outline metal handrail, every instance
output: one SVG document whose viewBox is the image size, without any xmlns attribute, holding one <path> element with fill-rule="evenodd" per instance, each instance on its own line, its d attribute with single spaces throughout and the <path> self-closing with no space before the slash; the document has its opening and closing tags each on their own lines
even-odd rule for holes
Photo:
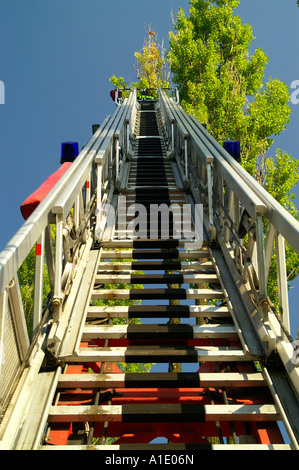
<svg viewBox="0 0 299 470">
<path fill-rule="evenodd" d="M 251 190 L 255 193 L 267 208 L 265 215 L 268 219 L 296 252 L 299 253 L 299 222 L 280 204 L 237 162 L 207 131 L 192 115 L 190 118 L 197 128 L 202 139 L 215 155 L 229 163 L 236 173 L 248 187 Z"/>
<path fill-rule="evenodd" d="M 217 237 L 222 236 L 226 244 L 229 240 L 233 216 L 237 217 L 236 223 L 240 223 L 241 214 L 236 216 L 236 210 L 240 214 L 240 207 L 236 207 L 235 197 L 239 203 L 247 212 L 251 226 L 250 232 L 251 236 L 247 255 L 244 259 L 244 264 L 248 265 L 247 257 L 251 266 L 255 268 L 259 285 L 260 304 L 267 305 L 267 280 L 269 271 L 274 240 L 276 244 L 280 308 L 285 329 L 289 332 L 289 313 L 284 239 L 299 253 L 299 222 L 290 214 L 234 160 L 193 116 L 189 115 L 160 89 L 159 94 L 165 125 L 172 128 L 175 133 L 176 145 L 182 148 L 183 141 L 185 148 L 185 164 L 178 156 L 178 150 L 176 154 L 177 164 L 183 179 L 192 189 L 196 198 L 200 200 L 205 199 L 205 210 L 209 218 L 209 224 L 206 228 L 210 234 L 216 236 L 216 231 L 212 232 L 214 223 L 219 219 L 218 233 Z M 269 222 L 267 235 L 264 234 L 263 217 Z M 199 166 L 202 174 L 200 175 Z"/>
<path fill-rule="evenodd" d="M 94 135 L 89 140 L 76 159 L 73 163 L 31 215 L 7 244 L 0 254 L 0 295 L 2 294 L 14 276 L 29 252 L 39 238 L 41 234 L 49 223 L 53 222 L 53 207 L 55 203 L 82 164 L 89 153 L 93 150 L 110 120 L 110 116 L 108 116 Z"/>
</svg>

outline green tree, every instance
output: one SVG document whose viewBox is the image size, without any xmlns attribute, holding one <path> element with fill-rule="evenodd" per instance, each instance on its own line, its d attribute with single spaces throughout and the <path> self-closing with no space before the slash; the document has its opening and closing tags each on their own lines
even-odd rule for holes
<svg viewBox="0 0 299 470">
<path fill-rule="evenodd" d="M 129 89 L 130 87 L 129 83 L 126 81 L 124 77 L 117 77 L 114 75 L 108 80 L 112 83 L 116 89 Z M 123 99 L 124 98 L 128 97 L 130 92 L 129 91 L 126 91 L 122 92 Z"/>
<path fill-rule="evenodd" d="M 278 135 L 286 128 L 291 111 L 288 103 L 290 99 L 288 87 L 278 79 L 264 80 L 265 67 L 268 61 L 266 54 L 259 48 L 250 56 L 249 49 L 254 39 L 252 28 L 249 24 L 242 24 L 242 19 L 233 13 L 240 1 L 234 0 L 190 0 L 189 17 L 180 9 L 174 24 L 174 30 L 170 32 L 170 48 L 167 56 L 170 62 L 173 75 L 173 81 L 179 88 L 182 108 L 189 114 L 193 114 L 199 121 L 207 124 L 208 130 L 221 145 L 226 140 L 240 140 L 242 149 L 241 159 L 243 167 L 264 186 L 273 197 L 298 219 L 298 213 L 293 202 L 294 196 L 291 191 L 299 179 L 298 163 L 287 154 L 277 150 L 274 158 L 268 156 L 268 152 L 274 141 L 273 136 Z M 299 256 L 290 247 L 286 245 L 287 273 L 290 282 L 299 273 Z M 269 295 L 277 308 L 278 291 L 276 276 L 276 261 L 274 252 L 269 279 Z"/>
<path fill-rule="evenodd" d="M 148 94 L 153 97 L 156 97 L 156 91 L 159 87 L 168 88 L 169 84 L 170 70 L 165 55 L 165 50 L 163 46 L 163 42 L 160 44 L 156 33 L 149 28 L 147 37 L 144 42 L 142 50 L 135 52 L 135 62 L 134 66 L 136 70 L 138 81 L 130 84 L 124 77 L 117 77 L 114 75 L 110 78 L 110 82 L 117 88 L 137 88 L 137 90 L 148 90 Z M 122 96 L 126 97 L 128 95 L 125 94 Z"/>
<path fill-rule="evenodd" d="M 135 57 L 136 59 L 135 66 L 137 73 L 137 78 L 141 81 L 134 84 L 137 88 L 143 90 L 147 89 L 151 90 L 152 88 L 151 95 L 156 96 L 156 90 L 160 87 L 165 88 L 169 87 L 169 74 L 170 74 L 165 57 L 165 51 L 163 44 L 159 44 L 157 40 L 157 35 L 149 26 L 148 34 L 148 38 L 145 42 L 141 52 L 135 52 Z"/>
<path fill-rule="evenodd" d="M 250 174 L 254 176 L 256 169 L 256 157 L 265 153 L 273 143 L 272 135 L 278 135 L 288 124 L 290 113 L 288 87 L 278 79 L 271 79 L 265 83 L 263 77 L 268 58 L 260 47 L 250 56 L 249 49 L 254 39 L 252 28 L 249 24 L 242 24 L 242 19 L 233 13 L 240 2 L 236 0 L 190 0 L 189 17 L 180 9 L 174 27 L 174 31 L 170 31 L 170 49 L 168 53 L 174 83 L 178 85 L 182 105 L 187 112 L 194 115 L 200 122 L 207 123 L 208 131 L 221 143 L 228 139 L 240 140 L 242 144 L 242 164 Z"/>
</svg>

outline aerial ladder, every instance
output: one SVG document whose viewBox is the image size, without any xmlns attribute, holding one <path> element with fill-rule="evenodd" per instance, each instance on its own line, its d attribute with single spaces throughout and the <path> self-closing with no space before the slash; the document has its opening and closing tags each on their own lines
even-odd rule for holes
<svg viewBox="0 0 299 470">
<path fill-rule="evenodd" d="M 115 111 L 100 124 L 93 126 L 93 134 L 80 152 L 71 141 L 64 149 L 61 168 L 21 207 L 26 221 L 0 254 L 0 405 L 0 448 L 4 450 L 50 450 L 149 451 L 188 452 L 202 450 L 299 450 L 299 376 L 298 341 L 291 338 L 285 256 L 285 242 L 299 252 L 299 223 L 264 190 L 240 165 L 234 153 L 236 142 L 227 142 L 224 149 L 193 116 L 187 115 L 168 90 L 159 89 L 155 99 L 137 95 L 137 90 L 114 91 Z M 35 253 L 34 309 L 32 323 L 32 336 L 28 334 L 17 271 L 33 248 Z M 279 310 L 274 307 L 267 291 L 267 282 L 274 250 L 276 254 L 277 279 L 279 290 Z M 48 296 L 43 296 L 45 266 L 51 289 Z"/>
</svg>

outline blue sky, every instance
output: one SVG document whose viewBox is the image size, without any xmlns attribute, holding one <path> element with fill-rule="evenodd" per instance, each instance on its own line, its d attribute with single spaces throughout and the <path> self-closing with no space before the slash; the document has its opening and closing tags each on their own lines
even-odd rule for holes
<svg viewBox="0 0 299 470">
<path fill-rule="evenodd" d="M 78 140 L 80 149 L 90 137 L 92 124 L 101 123 L 106 116 L 113 113 L 114 106 L 109 94 L 111 87 L 109 77 L 114 74 L 135 81 L 134 52 L 141 49 L 148 25 L 158 33 L 159 39 L 168 44 L 168 32 L 172 29 L 171 12 L 177 13 L 179 6 L 188 12 L 189 0 L 4 0 L 0 0 L 0 79 L 5 85 L 5 104 L 0 104 L 0 157 L 1 161 L 0 186 L 1 201 L 0 208 L 0 251 L 23 223 L 19 205 L 52 173 L 59 168 L 61 141 Z M 237 12 L 244 22 L 251 24 L 256 38 L 251 49 L 261 47 L 269 57 L 265 78 L 279 78 L 290 87 L 292 82 L 299 79 L 298 53 L 299 33 L 299 10 L 295 0 L 241 0 Z M 299 137 L 298 127 L 299 105 L 291 104 L 292 112 L 291 121 L 286 131 L 276 139 L 271 154 L 279 147 L 298 159 Z M 294 308 L 299 299 L 299 281 L 295 281 L 291 294 L 292 318 L 295 314 Z M 296 202 L 299 207 L 299 189 L 295 188 Z M 295 334 L 299 324 L 298 317 L 293 323 Z"/>
</svg>

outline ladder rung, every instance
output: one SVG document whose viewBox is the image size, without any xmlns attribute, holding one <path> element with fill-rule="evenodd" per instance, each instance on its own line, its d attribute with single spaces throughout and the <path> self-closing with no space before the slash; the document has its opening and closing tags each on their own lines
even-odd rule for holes
<svg viewBox="0 0 299 470">
<path fill-rule="evenodd" d="M 137 261 L 133 262 L 101 262 L 99 265 L 99 271 L 112 271 L 119 272 L 124 271 L 126 272 L 132 270 L 132 271 L 157 270 L 164 270 L 187 271 L 190 273 L 195 273 L 198 271 L 205 271 L 213 269 L 213 264 L 210 262 L 192 262 L 170 261 Z"/>
<path fill-rule="evenodd" d="M 261 373 L 193 373 L 163 373 L 136 373 L 114 374 L 97 374 L 93 373 L 79 374 L 64 374 L 60 376 L 58 387 L 65 388 L 83 388 L 87 389 L 100 388 L 179 388 L 234 387 L 261 387 L 268 386 Z"/>
<path fill-rule="evenodd" d="M 137 239 L 135 240 L 124 240 L 122 241 L 127 243 L 126 244 L 128 248 L 141 249 L 145 249 L 149 250 L 154 249 L 175 249 L 181 244 L 180 240 L 176 239 Z M 114 244 L 116 245 L 119 241 L 120 240 L 115 240 Z"/>
<path fill-rule="evenodd" d="M 102 254 L 101 259 L 159 259 L 193 259 L 208 258 L 210 257 L 209 253 L 205 250 L 188 250 L 188 251 L 184 249 L 180 250 L 175 249 L 171 250 L 161 249 L 146 250 L 128 249 L 130 250 L 111 251 L 103 250 Z"/>
<path fill-rule="evenodd" d="M 122 405 L 85 405 L 79 406 L 67 405 L 51 406 L 48 418 L 49 423 L 58 422 L 119 422 L 134 423 L 139 422 L 143 423 L 154 422 L 188 422 L 227 421 L 231 421 L 232 417 L 234 421 L 270 421 L 279 419 L 279 415 L 276 410 L 275 406 L 271 404 L 257 405 L 231 404 L 229 405 L 177 404 L 126 404 Z"/>
<path fill-rule="evenodd" d="M 218 347 L 210 346 L 201 347 L 197 346 L 191 347 L 169 347 L 151 346 L 145 347 L 130 346 L 126 347 L 115 347 L 111 348 L 91 347 L 83 347 L 79 349 L 77 354 L 70 357 L 69 360 L 76 362 L 95 362 L 99 361 L 135 363 L 148 363 L 157 362 L 166 363 L 173 362 L 192 363 L 208 361 L 234 361 L 247 361 L 260 359 L 260 357 L 246 353 L 241 349 L 223 346 Z"/>
<path fill-rule="evenodd" d="M 132 300 L 155 299 L 179 299 L 183 300 L 190 299 L 219 299 L 224 298 L 224 294 L 222 290 L 202 289 L 130 289 L 100 289 L 92 291 L 92 299 L 119 299 Z"/>
<path fill-rule="evenodd" d="M 136 138 L 137 140 L 146 139 L 163 139 L 163 137 L 162 136 L 158 136 L 154 135 L 155 136 L 146 135 L 148 136 L 137 136 Z M 140 112 L 144 112 L 146 111 L 142 111 Z"/>
<path fill-rule="evenodd" d="M 168 184 L 167 181 L 164 185 L 164 182 L 162 185 L 158 185 L 158 187 L 153 184 L 140 184 L 128 183 L 127 188 L 129 190 L 133 190 L 138 191 L 136 190 L 142 189 L 147 190 L 145 189 L 151 190 L 155 189 L 156 190 L 158 189 L 160 192 L 161 188 L 162 188 L 172 191 L 177 189 L 177 186 L 174 184 Z"/>
<path fill-rule="evenodd" d="M 129 340 L 148 339 L 148 340 L 173 339 L 193 339 L 206 337 L 211 338 L 234 338 L 237 334 L 235 328 L 231 325 L 210 324 L 198 326 L 180 325 L 153 325 L 141 324 L 139 325 L 85 325 L 83 332 L 83 341 L 98 338 L 125 338 Z"/>
<path fill-rule="evenodd" d="M 148 169 L 152 169 L 154 173 L 155 172 L 162 170 L 169 172 L 169 174 L 173 175 L 171 163 L 166 161 L 162 161 L 159 163 L 153 164 L 147 163 L 143 163 L 141 167 L 138 163 L 139 162 L 132 162 L 130 168 L 130 174 L 136 173 L 136 175 L 138 171 L 138 175 L 143 174 L 149 175 L 148 174 Z"/>
<path fill-rule="evenodd" d="M 214 318 L 231 317 L 227 307 L 219 306 L 162 306 L 164 305 L 157 306 L 139 305 L 137 306 L 89 306 L 87 319 L 98 318 L 167 318 L 172 317 L 176 318 L 209 317 Z"/>
<path fill-rule="evenodd" d="M 192 283 L 197 284 L 202 283 L 217 282 L 218 278 L 216 274 L 184 274 L 186 275 L 178 274 L 145 274 L 98 274 L 94 282 L 104 284 L 117 284 L 121 283 L 134 284 L 177 284 Z"/>
</svg>

